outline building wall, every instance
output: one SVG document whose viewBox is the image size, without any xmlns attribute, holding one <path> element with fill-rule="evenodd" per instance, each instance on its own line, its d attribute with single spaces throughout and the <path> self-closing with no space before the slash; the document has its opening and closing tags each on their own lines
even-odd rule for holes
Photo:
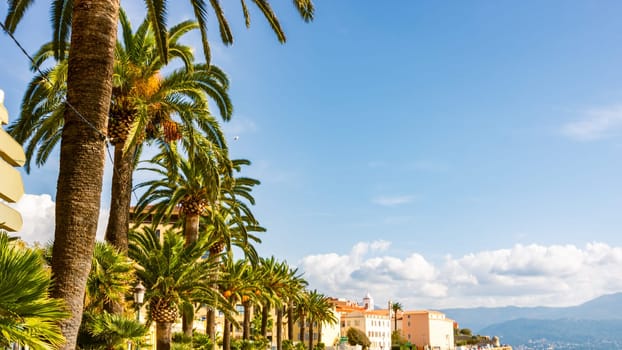
<svg viewBox="0 0 622 350">
<path fill-rule="evenodd" d="M 454 344 L 453 329 L 454 321 L 445 317 L 443 313 L 425 310 L 423 311 L 404 311 L 402 321 L 402 335 L 412 344 L 417 346 L 417 349 L 425 349 L 426 347 L 433 350 L 454 350 Z"/>
<path fill-rule="evenodd" d="M 390 349 L 391 343 L 391 328 L 390 321 L 388 315 L 376 315 L 372 314 L 367 316 L 365 320 L 366 322 L 366 333 L 371 342 L 370 349 Z"/>
<path fill-rule="evenodd" d="M 354 312 L 346 313 L 342 314 L 341 321 L 341 334 L 344 336 L 349 328 L 356 328 L 364 332 L 368 337 L 371 343 L 370 348 L 372 350 L 390 349 L 391 345 L 391 322 L 387 313 L 382 314 L 378 312 L 356 311 Z"/>
</svg>

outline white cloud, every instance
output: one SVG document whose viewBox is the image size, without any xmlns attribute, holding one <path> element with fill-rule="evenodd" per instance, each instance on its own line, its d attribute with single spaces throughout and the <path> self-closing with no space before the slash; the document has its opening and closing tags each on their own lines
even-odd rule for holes
<svg viewBox="0 0 622 350">
<path fill-rule="evenodd" d="M 600 139 L 608 137 L 622 130 L 622 106 L 612 106 L 607 108 L 588 110 L 585 114 L 584 118 L 576 121 L 570 122 L 562 126 L 561 132 L 565 135 L 574 139 L 582 141 L 588 141 Z"/>
<path fill-rule="evenodd" d="M 37 195 L 25 194 L 19 201 L 11 206 L 21 213 L 23 221 L 23 226 L 21 231 L 14 233 L 28 243 L 38 242 L 43 243 L 51 242 L 53 240 L 54 232 L 55 203 L 52 201 L 51 196 L 47 194 Z"/>
<path fill-rule="evenodd" d="M 575 305 L 601 295 L 622 291 L 622 275 L 618 274 L 622 266 L 622 247 L 613 247 L 603 243 L 590 243 L 582 247 L 571 245 L 516 245 L 512 248 L 478 252 L 455 258 L 448 255 L 443 262 L 432 263 L 422 254 L 415 252 L 404 258 L 388 256 L 377 256 L 370 248 L 372 243 L 358 242 L 348 255 L 328 254 L 308 256 L 301 260 L 300 266 L 311 286 L 330 296 L 360 299 L 369 290 L 378 305 L 384 305 L 389 300 L 399 301 L 408 308 L 435 308 L 513 305 L 522 306 L 544 305 L 549 306 Z M 388 242 L 383 245 L 385 255 L 389 247 Z"/>
<path fill-rule="evenodd" d="M 25 194 L 17 203 L 8 204 L 21 213 L 23 221 L 23 225 L 22 229 L 14 234 L 26 242 L 31 243 L 37 242 L 42 243 L 52 242 L 54 237 L 55 223 L 55 203 L 49 194 L 34 195 L 32 194 Z M 108 210 L 105 209 L 100 211 L 97 235 L 97 239 L 102 240 L 104 235 L 108 217 Z"/>
<path fill-rule="evenodd" d="M 393 206 L 405 204 L 412 202 L 415 198 L 414 196 L 408 195 L 399 195 L 395 196 L 381 196 L 373 198 L 372 201 L 374 203 L 383 206 Z"/>
</svg>

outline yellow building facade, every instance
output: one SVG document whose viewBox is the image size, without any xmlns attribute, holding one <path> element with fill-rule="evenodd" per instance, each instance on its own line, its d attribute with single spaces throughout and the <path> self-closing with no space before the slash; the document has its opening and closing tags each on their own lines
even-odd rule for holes
<svg viewBox="0 0 622 350">
<path fill-rule="evenodd" d="M 401 333 L 404 338 L 419 349 L 442 350 L 454 350 L 454 320 L 448 318 L 442 313 L 437 311 L 423 310 L 417 311 L 405 311 L 402 313 L 401 328 Z"/>
<path fill-rule="evenodd" d="M 4 126 L 9 123 L 9 115 L 4 103 L 4 92 L 0 89 L 0 201 L 0 228 L 7 231 L 14 232 L 21 230 L 23 223 L 20 213 L 5 203 L 16 203 L 24 194 L 24 188 L 21 176 L 16 167 L 22 167 L 25 163 L 25 155 L 22 146 L 18 143 L 4 130 Z"/>
</svg>

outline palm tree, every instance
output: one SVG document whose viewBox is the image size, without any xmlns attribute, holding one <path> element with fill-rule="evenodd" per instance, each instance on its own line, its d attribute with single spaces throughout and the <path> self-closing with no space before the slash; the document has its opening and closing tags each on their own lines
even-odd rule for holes
<svg viewBox="0 0 622 350">
<path fill-rule="evenodd" d="M 52 4 L 55 50 L 58 59 L 62 56 L 67 37 L 71 34 L 68 65 L 67 102 L 72 108 L 65 109 L 56 200 L 55 238 L 52 268 L 55 278 L 53 295 L 65 300 L 72 316 L 60 324 L 66 342 L 63 348 L 69 350 L 75 348 L 77 333 L 82 313 L 81 300 L 84 292 L 96 234 L 101 195 L 105 153 L 105 135 L 111 97 L 114 57 L 120 1 L 76 0 L 55 0 Z M 165 23 L 166 1 L 146 0 L 149 16 L 155 24 L 161 56 L 167 58 Z M 7 16 L 4 27 L 9 33 L 13 33 L 28 7 L 32 4 L 33 0 L 9 0 Z M 207 12 L 205 1 L 191 0 L 201 27 L 204 51 L 209 58 L 206 26 Z M 226 23 L 218 1 L 210 1 L 211 7 L 216 11 L 221 30 L 221 39 L 227 43 L 232 41 L 232 35 L 228 35 Z M 313 16 L 313 6 L 310 0 L 295 0 L 294 4 L 305 20 L 311 20 Z M 280 29 L 279 23 L 265 0 L 255 1 L 274 28 Z M 248 10 L 243 6 L 247 26 L 249 22 Z"/>
<path fill-rule="evenodd" d="M 72 24 L 72 18 L 75 14 L 73 1 L 65 0 L 54 0 L 52 7 L 53 34 L 55 45 L 56 57 L 62 57 L 70 31 Z M 145 0 L 149 19 L 157 34 L 158 47 L 162 57 L 167 57 L 168 53 L 167 39 L 168 33 L 166 27 L 167 1 Z M 210 61 L 210 48 L 207 34 L 208 6 L 203 0 L 190 0 L 196 18 L 200 26 L 203 50 L 208 62 Z M 9 9 L 5 23 L 7 30 L 12 33 L 33 0 L 22 1 L 12 0 L 9 4 Z M 286 37 L 276 16 L 267 0 L 258 1 L 253 0 L 268 22 L 280 43 L 286 43 Z M 233 44 L 234 37 L 219 1 L 210 1 L 210 5 L 217 19 L 222 42 L 227 45 Z M 314 7 L 311 0 L 294 0 L 294 4 L 300 15 L 305 22 L 310 22 L 314 15 Z M 246 27 L 250 27 L 250 15 L 245 0 L 241 0 L 241 4 Z"/>
<path fill-rule="evenodd" d="M 57 321 L 68 316 L 62 300 L 49 298 L 48 293 L 50 282 L 50 272 L 44 267 L 42 256 L 32 249 L 20 248 L 9 242 L 9 238 L 6 233 L 0 232 L 0 296 L 0 343 L 0 347 L 9 347 L 11 343 L 16 343 L 34 350 L 44 350 L 53 349 L 59 346 L 64 342 Z"/>
<path fill-rule="evenodd" d="M 111 314 L 107 312 L 100 313 L 89 310 L 85 311 L 80 333 L 78 337 L 78 344 L 80 349 L 88 349 L 123 350 L 127 348 L 128 341 L 134 344 L 140 344 L 148 331 L 147 327 L 134 320 L 128 319 L 121 315 Z"/>
<path fill-rule="evenodd" d="M 293 305 L 296 301 L 301 299 L 301 295 L 303 295 L 305 288 L 308 284 L 304 279 L 297 269 L 291 268 L 286 262 L 282 262 L 280 269 L 286 269 L 286 276 L 284 280 L 284 284 L 279 284 L 276 290 L 279 296 L 279 303 L 277 306 L 277 324 L 282 325 L 282 320 L 285 310 L 287 310 L 288 320 L 288 339 L 293 342 L 293 328 L 294 324 L 293 313 Z M 277 327 L 277 350 L 281 350 L 282 342 L 283 338 L 281 326 Z"/>
<path fill-rule="evenodd" d="M 301 276 L 296 276 L 288 283 L 287 302 L 288 334 L 288 338 L 290 341 L 294 341 L 294 326 L 296 319 L 301 320 L 301 326 L 304 326 L 303 317 L 305 312 L 301 312 L 306 294 L 306 288 L 308 284 Z M 294 276 L 297 270 L 290 270 L 291 276 Z M 304 331 L 304 328 L 301 328 L 301 335 Z"/>
<path fill-rule="evenodd" d="M 150 160 L 151 166 L 139 168 L 161 176 L 160 178 L 144 182 L 136 186 L 137 189 L 147 188 L 138 202 L 135 210 L 141 217 L 154 212 L 154 224 L 158 224 L 163 220 L 168 219 L 176 208 L 179 208 L 184 224 L 184 236 L 188 245 L 198 239 L 200 217 L 205 213 L 207 206 L 213 206 L 217 199 L 223 182 L 223 178 L 230 174 L 230 162 L 227 157 L 226 151 L 217 147 L 213 143 L 199 136 L 196 140 L 201 147 L 191 146 L 187 158 L 176 150 L 176 146 L 173 144 L 161 149 L 162 151 Z"/>
<path fill-rule="evenodd" d="M 111 205 L 105 239 L 123 252 L 127 250 L 127 236 L 132 186 L 132 174 L 137 156 L 144 140 L 158 138 L 170 142 L 181 137 L 181 129 L 197 129 L 209 135 L 220 147 L 224 147 L 224 138 L 216 122 L 209 114 L 208 97 L 216 102 L 223 120 L 229 120 L 232 112 L 231 102 L 227 94 L 228 82 L 226 75 L 218 68 L 194 63 L 191 47 L 178 44 L 178 39 L 191 30 L 198 28 L 196 22 L 185 21 L 169 29 L 169 61 L 179 58 L 186 66 L 162 77 L 161 70 L 166 64 L 159 58 L 153 31 L 146 20 L 134 33 L 125 13 L 120 11 L 120 22 L 123 33 L 123 41 L 118 43 L 115 53 L 114 82 L 108 128 L 108 138 L 114 146 Z M 20 142 L 26 144 L 27 163 L 25 169 L 30 170 L 30 163 L 36 153 L 36 165 L 43 165 L 58 142 L 63 124 L 64 97 L 66 92 L 67 61 L 61 61 L 57 65 L 34 77 L 23 99 L 20 117 L 9 128 L 10 133 Z M 34 69 L 40 68 L 52 55 L 53 43 L 48 43 L 41 48 L 34 58 Z M 177 117 L 182 126 L 172 118 Z"/>
<path fill-rule="evenodd" d="M 83 318 L 78 337 L 79 348 L 102 349 L 124 348 L 128 341 L 139 342 L 141 338 L 148 330 L 138 322 L 123 315 L 108 313 L 114 309 L 111 305 L 115 305 L 117 310 L 122 310 L 126 295 L 130 293 L 135 271 L 134 262 L 111 245 L 103 242 L 97 242 L 95 246 L 93 260 L 90 273 L 87 281 L 85 301 Z"/>
<path fill-rule="evenodd" d="M 276 324 L 277 342 L 277 349 L 282 338 L 283 301 L 287 292 L 287 285 L 290 280 L 290 269 L 287 263 L 278 261 L 273 256 L 269 258 L 261 258 L 258 267 L 262 272 L 263 276 L 261 283 L 261 293 L 260 303 L 262 313 L 261 316 L 260 333 L 265 339 L 267 336 L 268 320 L 270 312 L 273 306 L 276 307 L 276 312 L 277 320 Z"/>
<path fill-rule="evenodd" d="M 333 311 L 333 308 L 327 297 L 315 290 L 309 292 L 305 301 L 307 314 L 306 312 L 309 328 L 309 350 L 313 350 L 313 331 L 314 323 L 317 323 L 318 329 L 318 337 L 317 344 L 321 343 L 321 332 L 323 323 L 333 324 L 337 324 L 338 320 L 336 315 Z"/>
<path fill-rule="evenodd" d="M 394 331 L 396 331 L 398 330 L 397 325 L 398 313 L 399 311 L 403 311 L 403 307 L 401 303 L 400 302 L 396 302 L 391 304 L 391 309 L 393 313 L 394 317 Z"/>
<path fill-rule="evenodd" d="M 156 322 L 156 346 L 158 350 L 169 350 L 171 345 L 171 327 L 178 317 L 180 305 L 200 300 L 216 303 L 216 301 L 225 302 L 218 292 L 214 290 L 210 282 L 213 278 L 217 266 L 202 257 L 209 248 L 210 244 L 206 238 L 200 238 L 191 244 L 187 245 L 179 234 L 171 230 L 165 232 L 162 244 L 155 230 L 150 228 L 145 228 L 142 232 L 138 231 L 130 232 L 129 256 L 138 264 L 137 276 L 147 289 L 145 297 L 149 310 L 149 317 Z"/>
<path fill-rule="evenodd" d="M 261 277 L 252 268 L 251 261 L 244 259 L 234 261 L 232 257 L 223 254 L 220 264 L 222 273 L 225 277 L 220 279 L 217 283 L 223 297 L 227 300 L 225 304 L 219 306 L 220 308 L 225 307 L 227 309 L 222 310 L 225 314 L 223 333 L 223 350 L 230 350 L 230 337 L 232 322 L 236 323 L 231 310 L 235 310 L 235 306 L 241 302 L 244 307 L 244 325 L 251 314 L 247 307 L 250 300 L 255 294 Z"/>
<path fill-rule="evenodd" d="M 106 238 L 121 249 L 127 248 L 127 236 L 132 186 L 132 176 L 137 152 L 145 138 L 161 137 L 168 143 L 181 138 L 180 124 L 172 119 L 174 115 L 178 117 L 186 129 L 198 129 L 216 138 L 222 148 L 224 144 L 224 138 L 220 132 L 218 126 L 210 115 L 208 107 L 208 96 L 218 105 L 222 119 L 226 121 L 230 119 L 232 112 L 232 105 L 227 93 L 228 81 L 223 72 L 216 67 L 192 64 L 192 49 L 176 42 L 186 32 L 198 27 L 196 23 L 191 21 L 182 22 L 169 30 L 168 44 L 169 50 L 168 60 L 159 58 L 154 35 L 147 21 L 143 22 L 135 34 L 131 34 L 131 26 L 121 11 L 121 23 L 123 31 L 124 45 L 118 46 L 117 55 L 119 64 L 115 65 L 115 82 L 108 129 L 108 134 L 115 148 L 114 169 L 112 183 L 112 200 Z M 166 62 L 174 58 L 181 58 L 185 64 L 185 69 L 178 70 L 164 77 L 160 72 Z"/>
<path fill-rule="evenodd" d="M 131 287 L 129 281 L 134 280 L 134 271 L 133 262 L 126 256 L 120 253 L 113 247 L 107 243 L 97 242 L 95 246 L 93 259 L 90 273 L 87 280 L 86 292 L 85 309 L 91 310 L 95 312 L 101 312 L 104 310 L 112 311 L 111 304 L 122 304 Z"/>
<path fill-rule="evenodd" d="M 156 224 L 168 218 L 175 208 L 179 208 L 183 218 L 185 242 L 189 244 L 199 238 L 200 222 L 204 221 L 204 227 L 209 227 L 208 235 L 213 244 L 210 250 L 210 256 L 215 264 L 219 262 L 215 259 L 225 250 L 230 253 L 232 245 L 238 246 L 253 261 L 257 261 L 257 254 L 252 243 L 261 241 L 252 233 L 265 231 L 256 221 L 246 202 L 255 203 L 250 191 L 259 181 L 244 177 L 231 178 L 230 169 L 240 170 L 241 166 L 250 162 L 243 160 L 230 161 L 224 156 L 220 156 L 220 150 L 206 140 L 200 139 L 207 143 L 208 152 L 199 152 L 189 147 L 189 158 L 185 158 L 171 146 L 165 149 L 151 161 L 152 167 L 140 168 L 160 175 L 160 178 L 138 184 L 137 188 L 147 187 L 136 208 L 136 212 L 141 213 L 154 212 L 154 223 Z M 186 308 L 184 315 L 184 331 L 189 337 L 191 334 L 192 308 Z M 214 310 L 209 310 L 207 328 L 211 338 L 215 338 Z M 210 152 L 214 155 L 210 157 L 199 156 Z"/>
<path fill-rule="evenodd" d="M 122 10 L 120 20 L 123 32 L 123 42 L 117 45 L 113 92 L 110 113 L 109 136 L 115 147 L 112 185 L 111 208 L 106 238 L 122 251 L 127 251 L 127 240 L 134 160 L 142 138 L 158 136 L 154 133 L 161 130 L 162 137 L 167 141 L 176 136 L 171 131 L 177 129 L 177 124 L 170 117 L 174 112 L 185 128 L 196 128 L 208 133 L 222 143 L 224 139 L 215 120 L 210 116 L 207 107 L 207 95 L 215 101 L 224 119 L 229 119 L 232 110 L 231 103 L 226 93 L 229 81 L 220 69 L 203 65 L 188 66 L 192 60 L 191 49 L 176 42 L 186 32 L 198 27 L 195 22 L 187 21 L 171 28 L 169 43 L 169 58 L 180 58 L 186 65 L 186 69 L 178 69 L 164 77 L 159 74 L 164 62 L 158 57 L 153 32 L 145 21 L 134 34 L 125 15 Z M 20 117 L 12 127 L 12 132 L 22 143 L 29 139 L 27 151 L 30 160 L 38 146 L 36 163 L 42 164 L 60 138 L 63 125 L 64 96 L 66 91 L 67 61 L 62 62 L 33 79 L 25 96 Z M 52 56 L 52 44 L 46 44 L 35 57 L 37 68 Z M 110 311 L 121 312 L 118 308 Z"/>
</svg>

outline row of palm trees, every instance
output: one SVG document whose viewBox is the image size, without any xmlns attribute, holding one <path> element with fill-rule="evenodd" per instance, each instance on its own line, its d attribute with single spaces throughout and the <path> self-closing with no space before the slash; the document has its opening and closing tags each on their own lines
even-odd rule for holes
<svg viewBox="0 0 622 350">
<path fill-rule="evenodd" d="M 94 246 L 101 196 L 106 143 L 111 141 L 115 148 L 115 158 L 111 217 L 106 234 L 108 240 L 123 251 L 127 250 L 127 235 L 132 171 L 144 142 L 153 138 L 153 142 L 170 141 L 182 136 L 184 145 L 196 145 L 192 129 L 179 131 L 190 119 L 194 125 L 207 131 L 202 138 L 219 137 L 219 129 L 211 127 L 213 119 L 199 103 L 207 96 L 220 93 L 212 84 L 226 88 L 226 78 L 214 67 L 209 65 L 210 60 L 207 24 L 209 9 L 214 14 L 218 24 L 221 40 L 226 44 L 233 43 L 233 35 L 219 1 L 190 0 L 201 35 L 203 49 L 207 64 L 189 66 L 167 85 L 158 67 L 177 57 L 187 57 L 189 52 L 175 46 L 175 27 L 166 28 L 167 1 L 145 0 L 149 26 L 141 26 L 143 33 L 150 32 L 149 44 L 142 41 L 141 28 L 134 34 L 124 28 L 121 32 L 122 39 L 117 43 L 118 21 L 127 22 L 120 10 L 120 1 L 80 0 L 55 0 L 51 2 L 52 43 L 44 48 L 34 67 L 41 67 L 42 62 L 53 56 L 60 67 L 42 71 L 47 80 L 32 83 L 26 96 L 33 96 L 34 104 L 24 106 L 33 111 L 33 120 L 24 120 L 24 140 L 35 140 L 30 156 L 38 146 L 43 148 L 36 156 L 36 162 L 44 162 L 56 142 L 60 141 L 60 159 L 56 198 L 55 238 L 51 264 L 55 279 L 52 295 L 65 300 L 71 316 L 60 324 L 66 342 L 63 349 L 74 349 L 82 315 L 84 295 Z M 2 28 L 12 34 L 34 0 L 9 0 L 7 15 Z M 267 21 L 281 43 L 285 41 L 285 36 L 276 16 L 267 0 L 252 0 Z M 293 0 L 294 5 L 303 19 L 308 22 L 313 18 L 314 8 L 311 0 Z M 160 88 L 179 86 L 187 81 L 191 84 L 167 96 Z M 227 102 L 216 98 L 223 119 L 228 119 Z M 250 26 L 250 14 L 246 2 L 242 0 L 241 5 L 246 25 Z M 201 160 L 208 164 L 216 164 L 221 155 L 213 153 Z M 135 65 L 135 58 L 145 60 L 151 71 L 142 65 Z M 139 50 L 156 47 L 145 56 Z M 228 169 L 226 162 L 218 165 L 220 170 Z M 170 112 L 179 118 L 173 123 Z M 219 150 L 226 150 L 225 144 L 219 144 Z M 201 79 L 210 80 L 201 86 Z"/>
<path fill-rule="evenodd" d="M 123 10 L 119 13 L 122 37 L 116 44 L 107 133 L 114 150 L 110 219 L 106 231 L 106 240 L 120 252 L 129 256 L 137 265 L 136 276 L 151 290 L 148 294 L 150 317 L 157 325 L 158 349 L 170 348 L 170 327 L 180 309 L 184 317 L 184 332 L 191 336 L 193 313 L 196 305 L 210 305 L 209 330 L 211 338 L 215 341 L 214 310 L 233 312 L 235 303 L 240 302 L 247 310 L 254 303 L 262 309 L 261 333 L 266 336 L 270 308 L 275 307 L 279 324 L 287 311 L 289 338 L 293 333 L 294 315 L 307 315 L 312 334 L 313 322 L 336 321 L 324 296 L 316 292 L 304 294 L 306 282 L 285 263 L 258 257 L 254 244 L 261 242 L 257 234 L 264 231 L 249 208 L 255 203 L 251 191 L 260 181 L 238 175 L 249 160 L 229 160 L 225 138 L 216 119 L 208 107 L 208 101 L 216 104 L 222 121 L 230 120 L 232 105 L 227 92 L 229 83 L 225 74 L 213 65 L 195 63 L 191 48 L 179 43 L 184 34 L 203 26 L 199 23 L 186 21 L 167 29 L 166 56 L 162 56 L 160 32 L 153 29 L 153 21 L 145 20 L 135 32 Z M 37 165 L 44 164 L 58 142 L 66 138 L 69 124 L 66 113 L 74 106 L 64 102 L 69 90 L 71 60 L 61 59 L 50 65 L 48 60 L 67 56 L 58 52 L 58 43 L 52 42 L 43 46 L 35 56 L 32 69 L 37 72 L 24 95 L 20 117 L 9 128 L 10 133 L 25 146 L 28 159 L 27 171 L 33 159 Z M 157 177 L 133 187 L 144 191 L 134 210 L 137 223 L 151 216 L 153 227 L 129 235 L 132 176 L 139 163 L 141 152 L 146 145 L 153 145 L 160 151 L 140 169 Z M 103 304 L 95 306 L 88 297 L 94 290 L 87 290 L 87 301 L 79 302 L 62 293 L 54 293 L 66 300 L 73 318 L 86 308 L 107 311 L 118 316 L 124 312 L 123 301 L 129 287 L 125 284 L 105 298 L 93 298 Z M 78 260 L 87 248 L 77 253 L 66 249 L 68 237 L 56 235 L 51 264 L 57 279 L 54 291 L 61 290 L 67 278 L 65 259 Z M 161 223 L 171 224 L 180 234 L 166 233 L 162 243 L 156 237 L 156 228 Z M 69 344 L 75 324 L 63 323 L 63 331 Z M 166 64 L 179 60 L 181 67 L 163 75 Z M 87 289 L 92 287 L 91 279 L 98 267 L 96 259 L 85 283 Z M 226 323 L 223 339 L 224 348 L 229 349 L 230 329 Z M 245 259 L 234 260 L 232 246 L 240 247 Z M 244 338 L 248 340 L 250 319 L 244 319 Z M 281 328 L 277 326 L 277 341 L 280 350 Z M 71 284 L 82 283 L 72 274 Z M 96 286 L 116 286 L 110 281 Z M 170 222 L 177 213 L 180 221 Z M 225 322 L 233 322 L 233 318 L 227 317 Z M 110 277 L 100 273 L 99 278 Z M 66 215 L 76 215 L 70 211 Z"/>
<path fill-rule="evenodd" d="M 292 342 L 294 322 L 299 321 L 302 335 L 306 324 L 309 328 L 309 349 L 313 349 L 313 325 L 317 325 L 319 335 L 323 324 L 335 324 L 337 319 L 327 298 L 315 290 L 308 291 L 306 282 L 297 270 L 273 257 L 259 259 L 256 264 L 248 259 L 232 259 L 230 254 L 222 253 L 219 261 L 204 256 L 217 243 L 207 235 L 202 235 L 189 245 L 177 230 L 171 229 L 162 234 L 150 227 L 130 231 L 128 256 L 124 255 L 107 242 L 96 243 L 83 304 L 84 312 L 78 339 L 78 347 L 84 349 L 105 349 L 124 348 L 128 341 L 139 344 L 147 331 L 146 327 L 133 320 L 129 307 L 134 285 L 138 279 L 146 288 L 145 300 L 148 311 L 148 323 L 156 322 L 156 349 L 171 349 L 171 327 L 179 318 L 179 311 L 188 306 L 194 308 L 205 305 L 224 314 L 222 345 L 225 350 L 231 349 L 231 332 L 234 325 L 238 326 L 236 306 L 240 304 L 244 307 L 243 340 L 250 340 L 250 314 L 253 309 L 262 321 L 257 339 L 267 339 L 268 331 L 276 332 L 277 349 L 282 349 L 284 317 L 287 314 L 288 338 Z M 67 316 L 61 299 L 50 299 L 47 294 L 50 281 L 50 272 L 44 266 L 49 263 L 50 248 L 29 249 L 10 243 L 7 235 L 0 232 L 0 270 L 2 274 L 0 300 L 0 345 L 5 346 L 16 343 L 38 350 L 53 349 L 62 344 L 63 338 L 56 322 Z M 108 306 L 115 302 L 125 308 L 122 314 L 108 313 Z M 268 324 L 273 309 L 276 316 L 275 326 L 269 329 Z"/>
</svg>

